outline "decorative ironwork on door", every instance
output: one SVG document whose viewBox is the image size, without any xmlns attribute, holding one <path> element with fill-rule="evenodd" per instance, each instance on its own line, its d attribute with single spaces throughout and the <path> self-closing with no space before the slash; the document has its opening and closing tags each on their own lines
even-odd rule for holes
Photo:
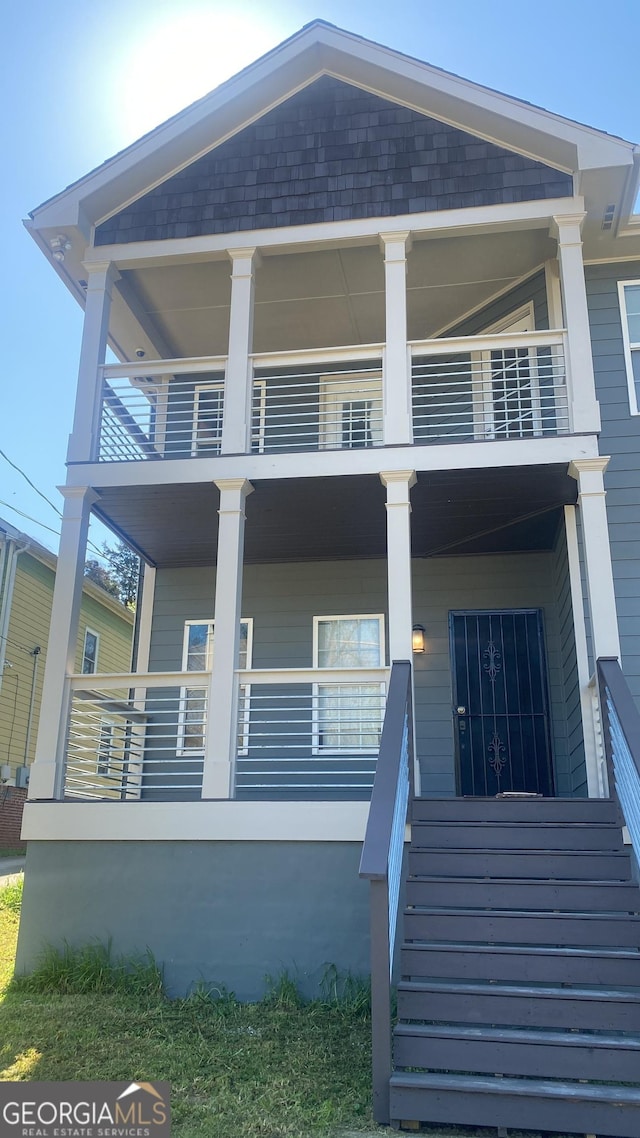
<svg viewBox="0 0 640 1138">
<path fill-rule="evenodd" d="M 459 794 L 464 795 L 492 796 L 503 791 L 522 791 L 553 795 L 553 783 L 549 727 L 547 683 L 541 612 L 535 609 L 486 612 L 451 612 L 450 617 L 454 690 L 454 726 L 456 741 Z"/>
</svg>

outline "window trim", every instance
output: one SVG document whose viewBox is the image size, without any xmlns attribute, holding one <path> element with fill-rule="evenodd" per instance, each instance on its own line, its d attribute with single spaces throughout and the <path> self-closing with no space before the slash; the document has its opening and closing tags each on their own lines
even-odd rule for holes
<svg viewBox="0 0 640 1138">
<path fill-rule="evenodd" d="M 100 634 L 86 625 L 84 633 L 81 666 L 81 674 L 86 675 L 94 675 L 98 673 L 98 663 L 100 643 Z M 84 662 L 87 657 L 86 650 L 87 635 L 94 636 L 96 644 L 95 649 L 94 668 L 90 671 L 86 672 L 84 669 Z"/>
<path fill-rule="evenodd" d="M 380 661 L 377 667 L 384 667 L 386 655 L 385 632 L 385 613 L 367 614 L 356 613 L 356 614 L 321 615 L 313 617 L 313 668 L 322 671 L 318 663 L 318 632 L 320 622 L 343 620 L 377 620 L 380 628 Z"/>
<path fill-rule="evenodd" d="M 186 674 L 189 642 L 189 627 L 196 625 L 207 625 L 207 642 L 206 646 L 205 671 L 212 671 L 214 618 L 195 618 L 184 621 L 181 671 Z M 176 754 L 180 755 L 195 756 L 203 754 L 203 748 L 188 747 L 184 745 L 186 722 L 187 698 L 188 684 L 180 687 L 180 697 Z M 238 748 L 238 755 L 248 755 L 250 711 L 250 699 L 251 685 L 243 684 L 241 687 L 245 697 L 244 712 L 242 718 L 242 744 Z M 246 669 L 250 670 L 252 666 L 253 638 L 253 617 L 241 617 L 240 624 L 247 624 L 247 650 Z M 198 687 L 193 690 L 204 690 Z"/>
<path fill-rule="evenodd" d="M 225 388 L 224 380 L 211 382 L 194 385 L 194 405 L 191 450 L 191 457 L 210 457 L 220 455 L 222 447 L 222 434 L 224 426 L 224 410 Z M 200 419 L 200 397 L 202 392 L 217 391 L 222 392 L 221 409 L 221 426 L 219 438 L 216 442 L 207 444 L 200 444 L 198 438 Z"/>
<path fill-rule="evenodd" d="M 633 370 L 633 360 L 632 353 L 637 350 L 640 354 L 640 342 L 631 341 L 630 337 L 625 292 L 626 287 L 640 287 L 640 279 L 624 279 L 617 281 L 619 306 L 621 321 L 627 383 L 630 412 L 631 416 L 640 415 Z"/>
<path fill-rule="evenodd" d="M 377 620 L 380 632 L 380 650 L 378 667 L 385 667 L 386 653 L 385 630 L 385 613 L 363 614 L 352 614 L 322 615 L 313 617 L 313 668 L 318 671 L 323 671 L 318 662 L 319 635 L 319 622 L 342 620 Z M 323 745 L 320 741 L 320 696 L 322 683 L 314 682 L 312 686 L 312 756 L 342 755 L 346 753 L 345 748 L 337 748 Z M 355 747 L 349 749 L 349 753 L 360 756 L 372 755 L 378 752 L 379 747 Z M 381 694 L 386 692 L 386 684 L 377 685 L 374 681 L 371 686 L 379 686 Z M 364 681 L 356 681 L 360 687 Z M 352 669 L 357 672 L 359 668 Z"/>
</svg>

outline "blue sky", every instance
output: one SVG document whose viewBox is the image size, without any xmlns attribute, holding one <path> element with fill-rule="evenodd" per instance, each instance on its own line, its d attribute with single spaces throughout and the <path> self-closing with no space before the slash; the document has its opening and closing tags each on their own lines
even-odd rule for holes
<svg viewBox="0 0 640 1138">
<path fill-rule="evenodd" d="M 637 62 L 640 37 L 640 4 L 635 0 L 620 0 L 614 5 L 574 0 L 539 0 L 535 5 L 516 5 L 505 0 L 401 0 L 393 4 L 379 0 L 270 0 L 269 4 L 240 0 L 232 4 L 203 0 L 32 0 L 28 8 L 13 1 L 3 15 L 0 137 L 4 159 L 0 193 L 0 245 L 5 274 L 1 307 L 3 370 L 0 392 L 0 447 L 52 501 L 62 504 L 55 487 L 64 481 L 64 459 L 73 410 L 82 313 L 21 225 L 28 211 L 315 18 L 321 18 L 456 73 L 632 141 L 640 141 L 640 105 Z M 0 457 L 0 515 L 56 550 L 56 535 L 17 515 L 9 505 L 56 529 L 57 515 Z M 106 536 L 96 529 L 95 541 Z"/>
</svg>

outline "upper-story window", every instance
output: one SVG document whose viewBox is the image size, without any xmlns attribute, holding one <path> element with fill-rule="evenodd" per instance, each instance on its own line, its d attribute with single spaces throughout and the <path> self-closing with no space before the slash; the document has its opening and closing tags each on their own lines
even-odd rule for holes
<svg viewBox="0 0 640 1138">
<path fill-rule="evenodd" d="M 97 665 L 99 638 L 98 634 L 87 628 L 85 632 L 82 662 L 82 674 L 94 674 L 97 670 Z"/>
<path fill-rule="evenodd" d="M 632 414 L 640 414 L 640 281 L 618 282 L 619 292 L 628 387 L 629 391 L 630 410 Z"/>
</svg>

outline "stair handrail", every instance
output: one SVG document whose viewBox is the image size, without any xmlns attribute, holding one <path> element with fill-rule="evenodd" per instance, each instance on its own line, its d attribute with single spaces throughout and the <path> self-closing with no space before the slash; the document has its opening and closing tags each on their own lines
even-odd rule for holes
<svg viewBox="0 0 640 1138">
<path fill-rule="evenodd" d="M 370 881 L 371 987 L 373 1112 L 376 1123 L 389 1123 L 389 1081 L 392 1070 L 391 1012 L 391 986 L 401 886 L 406 821 L 413 784 L 413 760 L 412 667 L 410 661 L 393 661 L 378 758 L 359 872 L 360 877 Z"/>
<path fill-rule="evenodd" d="M 610 793 L 617 798 L 631 841 L 636 860 L 640 866 L 640 715 L 617 657 L 598 658 L 597 669 L 605 751 L 608 771 Z"/>
</svg>

